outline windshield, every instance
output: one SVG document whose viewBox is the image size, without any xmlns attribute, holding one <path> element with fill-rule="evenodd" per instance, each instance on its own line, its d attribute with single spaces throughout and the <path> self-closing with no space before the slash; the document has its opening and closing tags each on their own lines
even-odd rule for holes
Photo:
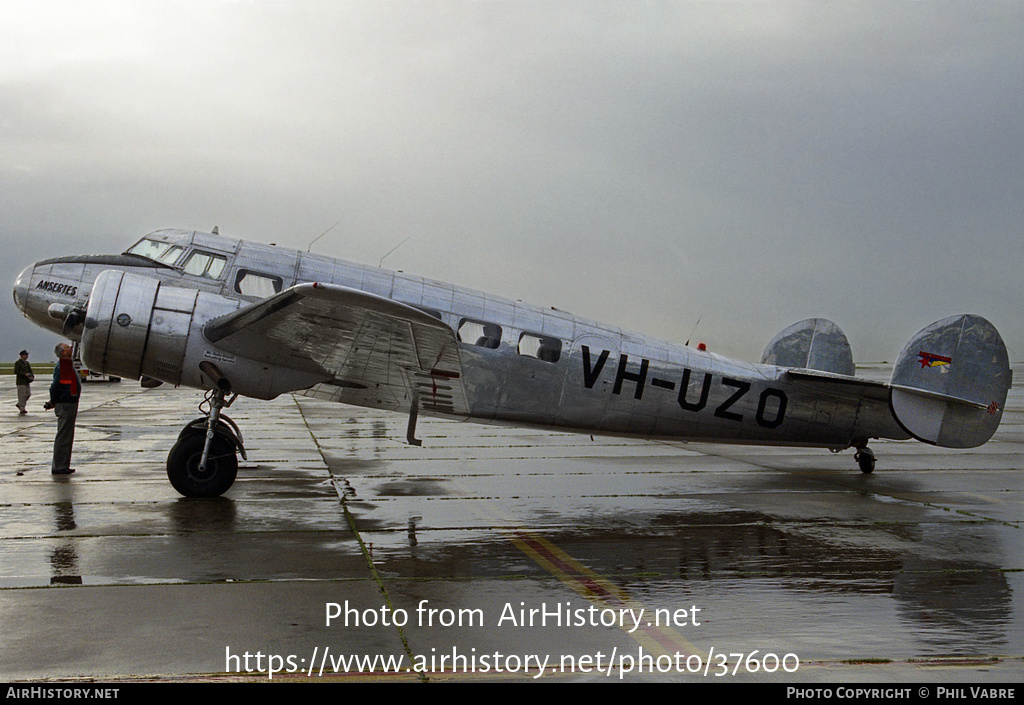
<svg viewBox="0 0 1024 705">
<path fill-rule="evenodd" d="M 173 265 L 178 259 L 184 248 L 179 245 L 147 239 L 143 239 L 127 250 L 127 254 L 135 254 L 164 264 Z"/>
</svg>

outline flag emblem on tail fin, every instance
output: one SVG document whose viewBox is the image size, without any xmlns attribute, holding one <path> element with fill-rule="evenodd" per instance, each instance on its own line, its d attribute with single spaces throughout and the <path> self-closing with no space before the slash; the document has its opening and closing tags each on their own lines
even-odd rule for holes
<svg viewBox="0 0 1024 705">
<path fill-rule="evenodd" d="M 952 362 L 952 358 L 922 351 L 921 350 L 918 354 L 920 358 L 921 367 L 936 367 L 950 364 Z"/>
</svg>

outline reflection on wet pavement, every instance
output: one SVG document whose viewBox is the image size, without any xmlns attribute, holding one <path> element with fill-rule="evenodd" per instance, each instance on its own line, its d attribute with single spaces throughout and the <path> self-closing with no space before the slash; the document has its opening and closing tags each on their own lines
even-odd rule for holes
<svg viewBox="0 0 1024 705">
<path fill-rule="evenodd" d="M 806 678 L 863 678 L 929 680 L 928 663 L 961 658 L 960 679 L 1019 680 L 1024 631 L 1019 601 L 1024 485 L 1021 475 L 1024 405 L 1015 389 L 994 442 L 968 453 L 894 442 L 872 444 L 880 463 L 871 477 L 857 472 L 851 456 L 816 450 L 653 443 L 461 424 L 420 417 L 421 448 L 405 444 L 405 418 L 289 396 L 270 402 L 240 400 L 230 412 L 245 434 L 249 455 L 232 490 L 216 501 L 179 498 L 163 475 L 166 453 L 181 425 L 195 416 L 198 394 L 126 383 L 88 385 L 76 437 L 74 477 L 53 479 L 48 471 L 53 419 L 41 412 L 0 420 L 0 436 L 10 462 L 0 477 L 0 610 L 5 624 L 0 675 L 5 680 L 65 675 L 195 674 L 221 672 L 225 646 L 307 654 L 317 645 L 355 653 L 430 654 L 446 650 L 564 655 L 644 647 L 653 653 L 768 652 L 798 655 Z M 380 609 L 385 602 L 414 616 L 419 605 L 480 611 L 483 626 L 409 624 L 400 635 L 394 628 L 329 629 L 323 622 L 324 603 L 349 601 L 363 609 Z M 690 622 L 666 628 L 551 624 L 525 627 L 500 618 L 509 607 L 551 609 L 555 606 L 689 614 Z M 58 628 L 44 616 L 59 607 L 63 629 L 95 637 L 98 649 L 59 645 Z M 650 678 L 684 680 L 693 675 L 656 673 Z"/>
</svg>

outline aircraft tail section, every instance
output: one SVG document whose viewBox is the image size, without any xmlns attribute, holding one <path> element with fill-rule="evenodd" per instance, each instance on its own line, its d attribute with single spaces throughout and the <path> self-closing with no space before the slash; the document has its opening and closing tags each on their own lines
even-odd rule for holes
<svg viewBox="0 0 1024 705">
<path fill-rule="evenodd" d="M 941 320 L 923 329 L 909 341 L 895 363 L 890 384 L 890 407 L 897 421 L 912 436 L 923 442 L 950 448 L 967 448 L 979 446 L 989 440 L 999 424 L 1012 378 L 1005 346 L 996 328 L 985 319 L 974 315 L 960 315 Z"/>
<path fill-rule="evenodd" d="M 775 336 L 769 343 L 762 356 L 761 363 L 784 367 L 807 369 L 850 376 L 854 376 L 855 370 L 851 348 L 846 336 L 836 324 L 829 320 L 821 318 L 815 318 L 798 322 L 788 327 Z"/>
</svg>

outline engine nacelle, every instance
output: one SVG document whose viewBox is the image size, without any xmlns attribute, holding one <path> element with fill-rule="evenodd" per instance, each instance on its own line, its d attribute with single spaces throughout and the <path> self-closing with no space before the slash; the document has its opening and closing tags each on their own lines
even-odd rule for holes
<svg viewBox="0 0 1024 705">
<path fill-rule="evenodd" d="M 171 286 L 157 279 L 109 269 L 97 277 L 89 299 L 81 342 L 81 357 L 87 367 L 108 374 L 137 379 L 145 375 L 171 384 L 213 389 L 218 383 L 200 368 L 201 362 L 211 362 L 230 383 L 233 392 L 260 399 L 271 399 L 282 393 L 306 388 L 326 380 L 323 376 L 276 367 L 220 350 L 203 337 L 202 328 L 208 321 L 239 309 L 243 302 L 207 292 Z"/>
</svg>

